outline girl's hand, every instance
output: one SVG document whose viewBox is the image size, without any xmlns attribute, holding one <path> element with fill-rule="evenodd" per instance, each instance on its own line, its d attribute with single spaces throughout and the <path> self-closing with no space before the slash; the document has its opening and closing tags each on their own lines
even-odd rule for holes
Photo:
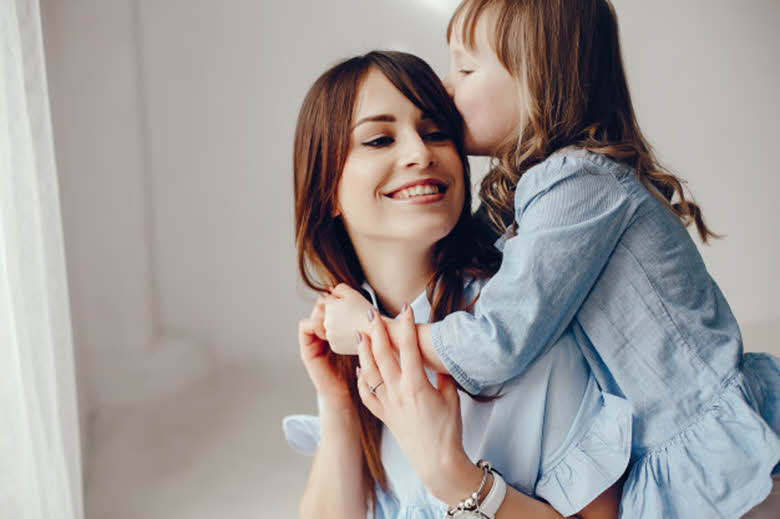
<svg viewBox="0 0 780 519">
<path fill-rule="evenodd" d="M 372 309 L 371 304 L 357 291 L 342 283 L 333 288 L 330 296 L 324 296 L 324 328 L 326 332 L 326 336 L 332 350 L 336 353 L 344 355 L 358 355 L 358 350 L 356 340 L 356 333 L 366 328 L 368 310 Z"/>
<path fill-rule="evenodd" d="M 412 309 L 408 305 L 398 318 L 396 345 L 399 351 L 400 365 L 395 356 L 383 321 L 375 311 L 369 325 L 370 336 L 363 335 L 358 348 L 361 368 L 358 380 L 358 390 L 364 405 L 390 429 L 416 474 L 431 493 L 443 501 L 464 490 L 455 489 L 448 475 L 457 474 L 467 495 L 475 489 L 481 478 L 481 472 L 468 458 L 462 446 L 462 428 L 458 394 L 454 383 L 449 376 L 437 373 L 436 388 L 429 381 L 424 370 L 419 348 Z M 375 395 L 370 390 L 371 386 L 375 388 Z"/>
<path fill-rule="evenodd" d="M 323 324 L 325 305 L 325 299 L 321 296 L 315 304 L 310 317 L 302 319 L 299 323 L 299 338 L 300 354 L 308 374 L 314 385 L 317 392 L 326 403 L 332 403 L 337 406 L 351 402 L 348 386 L 346 382 L 332 364 L 329 358 L 329 346 L 325 339 L 325 332 Z"/>
</svg>

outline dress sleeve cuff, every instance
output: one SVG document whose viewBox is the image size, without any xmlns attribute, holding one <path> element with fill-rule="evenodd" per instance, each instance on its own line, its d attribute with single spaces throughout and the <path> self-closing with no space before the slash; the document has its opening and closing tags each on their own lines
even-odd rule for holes
<svg viewBox="0 0 780 519">
<path fill-rule="evenodd" d="M 439 358 L 450 374 L 461 387 L 467 392 L 473 395 L 477 394 L 483 389 L 480 384 L 465 373 L 449 354 L 445 337 L 446 333 L 446 318 L 445 320 L 433 323 L 430 329 L 431 342 L 434 349 Z"/>
<path fill-rule="evenodd" d="M 287 443 L 295 450 L 300 453 L 309 456 L 313 456 L 317 449 L 321 441 L 321 429 L 320 418 L 316 416 L 306 415 L 290 415 L 283 419 L 282 426 Z"/>
<path fill-rule="evenodd" d="M 593 417 L 590 425 L 579 439 L 575 439 L 563 452 L 555 456 L 549 465 L 543 468 L 535 490 L 536 495 L 543 498 L 560 513 L 566 517 L 576 514 L 618 480 L 625 471 L 629 461 L 631 450 L 632 426 L 632 413 L 630 403 L 625 399 L 604 393 L 601 407 Z"/>
</svg>

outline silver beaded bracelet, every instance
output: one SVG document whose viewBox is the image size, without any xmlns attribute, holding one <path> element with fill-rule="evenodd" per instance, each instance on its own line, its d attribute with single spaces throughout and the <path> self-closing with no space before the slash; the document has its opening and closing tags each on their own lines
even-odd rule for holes
<svg viewBox="0 0 780 519">
<path fill-rule="evenodd" d="M 491 519 L 495 513 L 491 515 L 487 515 L 480 509 L 480 505 L 483 501 L 484 496 L 482 495 L 489 473 L 493 472 L 494 478 L 494 487 L 498 484 L 503 482 L 503 480 L 498 472 L 494 469 L 488 461 L 484 460 L 479 460 L 476 465 L 483 470 L 483 476 L 479 488 L 468 497 L 458 503 L 458 505 L 447 510 L 445 519 L 457 515 L 465 513 L 470 513 L 469 515 L 486 518 Z M 500 500 L 503 501 L 503 491 Z"/>
</svg>

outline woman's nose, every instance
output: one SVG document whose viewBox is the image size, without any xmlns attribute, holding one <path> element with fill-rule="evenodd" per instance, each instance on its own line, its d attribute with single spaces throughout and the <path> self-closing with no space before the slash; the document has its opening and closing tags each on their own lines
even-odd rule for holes
<svg viewBox="0 0 780 519">
<path fill-rule="evenodd" d="M 435 155 L 425 141 L 419 135 L 415 135 L 408 138 L 404 148 L 404 153 L 402 157 L 402 162 L 405 167 L 415 167 L 426 168 L 435 165 Z"/>
</svg>

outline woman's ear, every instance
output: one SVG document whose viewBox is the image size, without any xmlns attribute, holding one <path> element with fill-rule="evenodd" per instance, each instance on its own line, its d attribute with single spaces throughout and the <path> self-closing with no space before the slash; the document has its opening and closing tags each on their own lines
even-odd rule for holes
<svg viewBox="0 0 780 519">
<path fill-rule="evenodd" d="M 331 217 L 335 218 L 341 216 L 341 211 L 337 203 L 331 210 Z"/>
</svg>

